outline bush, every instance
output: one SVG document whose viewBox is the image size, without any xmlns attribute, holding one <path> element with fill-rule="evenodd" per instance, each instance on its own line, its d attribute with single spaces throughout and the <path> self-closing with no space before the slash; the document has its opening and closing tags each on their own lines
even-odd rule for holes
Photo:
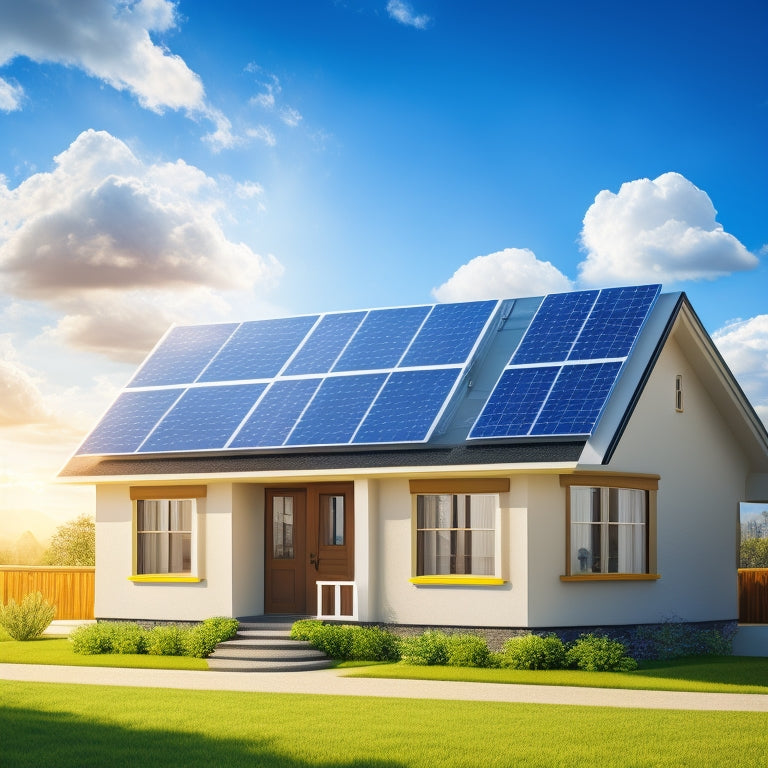
<svg viewBox="0 0 768 768">
<path fill-rule="evenodd" d="M 146 653 L 151 655 L 168 656 L 182 656 L 185 652 L 185 648 L 184 639 L 186 631 L 175 625 L 163 625 L 154 627 L 146 633 Z"/>
<path fill-rule="evenodd" d="M 407 664 L 418 665 L 446 665 L 448 660 L 448 635 L 438 630 L 428 630 L 420 635 L 402 639 L 400 644 L 401 660 Z"/>
<path fill-rule="evenodd" d="M 76 629 L 71 633 L 70 638 L 73 648 L 74 653 L 85 655 L 92 655 L 112 653 L 112 641 L 115 624 L 109 623 L 98 623 L 96 624 L 82 626 Z"/>
<path fill-rule="evenodd" d="M 55 606 L 50 605 L 43 597 L 40 592 L 26 594 L 18 605 L 12 597 L 4 607 L 0 602 L 0 624 L 12 639 L 23 641 L 35 639 L 41 635 L 50 624 L 55 614 Z"/>
<path fill-rule="evenodd" d="M 447 665 L 459 667 L 488 667 L 491 662 L 491 655 L 485 638 L 472 634 L 453 634 L 448 636 L 447 649 Z"/>
<path fill-rule="evenodd" d="M 111 633 L 111 653 L 120 654 L 142 654 L 146 653 L 146 648 L 147 632 L 137 624 L 133 623 L 118 623 L 113 625 Z"/>
<path fill-rule="evenodd" d="M 299 640 L 311 642 L 317 634 L 324 626 L 321 620 L 314 619 L 302 619 L 293 623 L 291 630 L 291 638 L 295 640 Z"/>
<path fill-rule="evenodd" d="M 375 626 L 323 624 L 321 620 L 297 620 L 291 627 L 291 639 L 307 641 L 330 657 L 337 660 L 394 661 L 399 660 L 399 638 L 393 634 Z"/>
<path fill-rule="evenodd" d="M 498 661 L 502 667 L 523 670 L 547 670 L 564 668 L 566 664 L 566 649 L 560 638 L 553 634 L 543 636 L 529 634 L 510 638 L 504 644 Z"/>
<path fill-rule="evenodd" d="M 235 635 L 239 625 L 236 619 L 229 619 L 221 617 L 207 619 L 187 631 L 184 636 L 184 655 L 200 658 L 205 658 L 211 654 L 218 643 L 229 639 Z"/>
<path fill-rule="evenodd" d="M 375 626 L 367 627 L 357 627 L 353 628 L 349 659 L 354 660 L 377 661 L 397 661 L 400 657 L 400 639 L 392 633 Z"/>
<path fill-rule="evenodd" d="M 637 662 L 627 655 L 623 644 L 606 636 L 599 636 L 592 634 L 586 634 L 580 636 L 569 648 L 566 655 L 568 666 L 587 671 L 631 671 L 637 669 Z"/>
</svg>

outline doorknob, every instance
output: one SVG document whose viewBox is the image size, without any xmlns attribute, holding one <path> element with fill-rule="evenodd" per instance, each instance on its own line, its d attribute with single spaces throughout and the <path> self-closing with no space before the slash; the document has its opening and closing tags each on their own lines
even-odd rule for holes
<svg viewBox="0 0 768 768">
<path fill-rule="evenodd" d="M 310 564 L 314 565 L 316 572 L 319 568 L 319 557 L 314 554 L 315 553 L 310 553 Z"/>
</svg>

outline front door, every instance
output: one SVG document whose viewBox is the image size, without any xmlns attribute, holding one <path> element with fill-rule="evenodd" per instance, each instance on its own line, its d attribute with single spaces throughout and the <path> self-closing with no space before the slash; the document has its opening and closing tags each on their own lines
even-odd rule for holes
<svg viewBox="0 0 768 768">
<path fill-rule="evenodd" d="M 265 613 L 302 614 L 314 615 L 318 613 L 317 596 L 317 581 L 350 581 L 354 579 L 354 534 L 353 485 L 349 483 L 315 484 L 295 489 L 266 489 Z M 351 588 L 342 590 L 340 613 L 351 614 Z M 337 609 L 328 602 L 332 600 L 333 589 L 323 590 L 321 610 L 324 614 Z"/>
</svg>

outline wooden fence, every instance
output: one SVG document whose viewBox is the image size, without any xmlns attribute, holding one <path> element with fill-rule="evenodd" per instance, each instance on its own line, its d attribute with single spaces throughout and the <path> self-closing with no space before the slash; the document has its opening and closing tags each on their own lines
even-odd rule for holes
<svg viewBox="0 0 768 768">
<path fill-rule="evenodd" d="M 11 597 L 17 602 L 21 601 L 26 594 L 39 591 L 47 601 L 56 607 L 55 620 L 94 619 L 95 567 L 5 566 L 0 566 L 0 600 L 5 605 Z"/>
<path fill-rule="evenodd" d="M 768 569 L 751 568 L 738 570 L 739 618 L 740 623 L 768 623 Z"/>
</svg>

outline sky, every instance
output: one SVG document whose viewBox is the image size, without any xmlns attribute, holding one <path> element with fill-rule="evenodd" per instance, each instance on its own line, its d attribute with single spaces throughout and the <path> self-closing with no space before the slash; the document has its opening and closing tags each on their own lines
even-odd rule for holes
<svg viewBox="0 0 768 768">
<path fill-rule="evenodd" d="M 93 488 L 57 484 L 54 477 L 170 324 L 240 320 L 338 310 L 529 295 L 659 281 L 666 291 L 684 291 L 761 417 L 768 422 L 768 7 L 764 0 L 623 3 L 581 2 L 500 3 L 495 0 L 296 0 L 292 2 L 177 0 L 0 0 L 0 540 L 30 529 L 41 535 L 94 506 Z"/>
</svg>

